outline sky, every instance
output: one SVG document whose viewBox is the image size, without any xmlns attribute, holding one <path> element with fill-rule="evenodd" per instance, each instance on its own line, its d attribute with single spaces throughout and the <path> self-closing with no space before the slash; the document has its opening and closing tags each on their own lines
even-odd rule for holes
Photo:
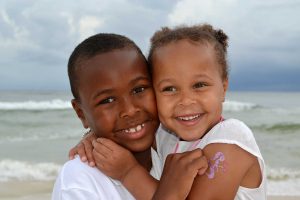
<svg viewBox="0 0 300 200">
<path fill-rule="evenodd" d="M 230 70 L 230 91 L 300 91 L 300 0 L 199 0 L 66 0 L 0 0 L 0 90 L 69 90 L 69 85 L 67 73 L 67 63 L 69 56 L 77 44 L 86 38 L 99 32 L 116 33 L 125 35 L 134 40 L 147 56 L 149 45 L 149 40 L 154 32 L 164 26 L 172 27 L 185 24 L 190 25 L 208 23 L 223 30 L 229 37 L 228 59 Z"/>
</svg>

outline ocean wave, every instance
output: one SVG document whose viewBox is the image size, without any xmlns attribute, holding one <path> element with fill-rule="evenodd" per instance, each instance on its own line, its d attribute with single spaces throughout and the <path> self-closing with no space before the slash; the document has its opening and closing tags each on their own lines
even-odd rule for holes
<svg viewBox="0 0 300 200">
<path fill-rule="evenodd" d="M 79 130 L 73 131 L 75 132 L 61 133 L 46 134 L 44 135 L 40 134 L 34 135 L 17 135 L 13 136 L 9 135 L 10 136 L 5 135 L 1 137 L 0 135 L 0 144 L 10 142 L 23 142 L 32 141 L 36 141 L 43 140 L 41 141 L 49 140 L 68 139 L 80 139 L 80 138 L 82 134 L 85 130 L 77 131 Z"/>
<path fill-rule="evenodd" d="M 223 111 L 231 111 L 235 112 L 249 110 L 255 109 L 260 107 L 259 105 L 252 103 L 246 102 L 230 101 L 225 101 L 223 104 Z"/>
<path fill-rule="evenodd" d="M 296 169 L 282 168 L 275 169 L 273 168 L 267 167 L 267 176 L 268 180 L 278 181 L 292 179 L 300 179 L 300 169 Z"/>
<path fill-rule="evenodd" d="M 286 195 L 291 196 L 289 195 L 295 196 L 299 196 L 300 194 L 300 169 L 296 169 L 280 168 L 276 169 L 268 167 L 266 168 L 267 172 L 267 182 L 268 190 L 267 188 L 268 195 Z"/>
<path fill-rule="evenodd" d="M 50 110 L 67 109 L 71 109 L 72 107 L 70 101 L 66 101 L 59 99 L 52 99 L 54 100 L 44 101 L 34 101 L 14 102 L 0 102 L 0 110 Z"/>
<path fill-rule="evenodd" d="M 292 123 L 280 123 L 268 125 L 264 124 L 256 126 L 251 127 L 251 128 L 261 130 L 267 131 L 272 133 L 277 131 L 281 133 L 287 132 L 289 133 L 294 132 L 292 133 L 300 131 L 300 123 L 294 123 L 290 122 Z"/>
<path fill-rule="evenodd" d="M 16 180 L 20 181 L 31 180 L 46 181 L 55 179 L 58 173 L 61 168 L 61 165 L 58 165 L 54 163 L 32 163 L 20 161 L 5 159 L 7 160 L 1 160 L 0 163 L 0 182 L 4 182 L 9 181 Z"/>
</svg>

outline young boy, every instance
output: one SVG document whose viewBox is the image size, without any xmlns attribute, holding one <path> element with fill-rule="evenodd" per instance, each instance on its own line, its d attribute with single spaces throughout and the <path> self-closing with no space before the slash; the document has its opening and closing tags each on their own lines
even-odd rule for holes
<svg viewBox="0 0 300 200">
<path fill-rule="evenodd" d="M 147 174 L 150 170 L 152 165 L 151 158 L 151 152 L 154 153 L 151 148 L 156 130 L 159 124 L 157 115 L 156 104 L 151 81 L 146 60 L 140 50 L 133 41 L 123 36 L 114 34 L 97 34 L 85 40 L 77 46 L 69 58 L 68 71 L 71 88 L 74 98 L 72 101 L 72 105 L 82 123 L 85 128 L 89 128 L 96 136 L 110 139 L 122 147 L 126 148 L 133 154 L 134 158 L 130 163 L 140 167 L 134 171 L 136 176 Z M 65 163 L 57 179 L 54 187 L 52 200 L 71 199 L 86 199 L 90 200 L 97 199 L 135 199 L 122 184 L 126 182 L 126 176 L 117 177 L 122 183 L 107 176 L 95 168 L 93 168 L 84 163 L 83 164 L 78 157 Z M 153 191 L 148 191 L 150 187 L 141 187 L 141 193 L 153 193 Z M 130 171 L 132 166 L 124 169 L 124 165 L 119 166 L 122 171 Z M 145 177 L 147 178 L 155 184 L 155 180 L 151 177 Z M 115 155 L 117 152 L 111 152 L 106 156 Z M 197 166 L 193 165 L 194 172 L 197 172 Z M 136 195 L 140 195 L 138 191 Z"/>
</svg>

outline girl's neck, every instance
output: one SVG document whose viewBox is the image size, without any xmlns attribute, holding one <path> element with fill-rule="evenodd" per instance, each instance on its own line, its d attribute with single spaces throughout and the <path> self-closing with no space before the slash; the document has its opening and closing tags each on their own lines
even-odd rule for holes
<svg viewBox="0 0 300 200">
<path fill-rule="evenodd" d="M 137 152 L 133 153 L 134 156 L 141 166 L 142 165 L 147 171 L 151 171 L 150 170 L 152 166 L 151 153 L 151 148 L 149 148 L 146 150 L 141 152 Z"/>
</svg>

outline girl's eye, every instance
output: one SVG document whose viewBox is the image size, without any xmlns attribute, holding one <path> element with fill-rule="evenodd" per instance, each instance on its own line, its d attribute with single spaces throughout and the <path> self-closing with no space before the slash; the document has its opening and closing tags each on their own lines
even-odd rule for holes
<svg viewBox="0 0 300 200">
<path fill-rule="evenodd" d="M 107 97 L 109 98 L 104 99 L 99 102 L 99 104 L 108 104 L 113 102 L 114 100 L 115 102 L 115 98 L 111 97 Z"/>
<path fill-rule="evenodd" d="M 195 88 L 201 88 L 206 86 L 208 85 L 202 82 L 200 82 L 195 84 L 194 83 L 193 88 L 197 89 Z"/>
<path fill-rule="evenodd" d="M 175 92 L 178 90 L 176 88 L 172 86 L 167 86 L 169 87 L 164 87 L 162 90 L 162 92 Z"/>
<path fill-rule="evenodd" d="M 137 94 L 145 91 L 146 89 L 146 87 L 138 87 L 133 89 L 133 94 Z"/>
</svg>

